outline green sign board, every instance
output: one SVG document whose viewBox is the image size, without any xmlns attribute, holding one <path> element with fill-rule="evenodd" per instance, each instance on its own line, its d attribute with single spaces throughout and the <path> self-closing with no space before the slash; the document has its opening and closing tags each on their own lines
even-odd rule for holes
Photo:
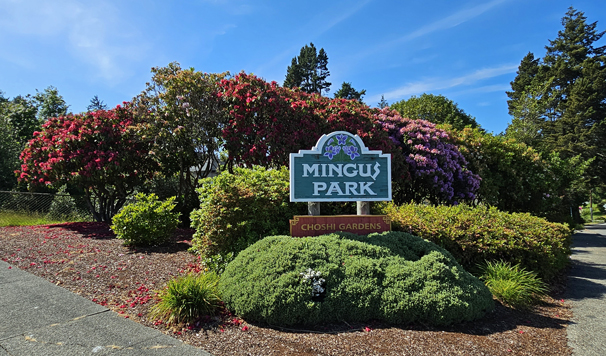
<svg viewBox="0 0 606 356">
<path fill-rule="evenodd" d="M 343 131 L 338 131 L 322 136 L 311 150 L 301 150 L 297 153 L 290 153 L 290 201 L 295 202 L 363 201 L 390 201 L 392 196 L 391 181 L 391 156 L 380 151 L 372 151 L 365 147 L 359 136 Z"/>
</svg>

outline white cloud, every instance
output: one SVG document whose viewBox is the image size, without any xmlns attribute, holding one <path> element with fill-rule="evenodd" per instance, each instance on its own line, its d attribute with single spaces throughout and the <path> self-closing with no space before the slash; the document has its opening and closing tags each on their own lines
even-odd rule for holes
<svg viewBox="0 0 606 356">
<path fill-rule="evenodd" d="M 494 1 L 471 8 L 459 11 L 451 15 L 439 20 L 426 25 L 396 41 L 401 42 L 410 40 L 438 31 L 453 28 L 476 17 L 507 0 L 492 0 Z"/>
<path fill-rule="evenodd" d="M 60 48 L 91 67 L 91 71 L 96 76 L 114 84 L 122 79 L 127 73 L 130 63 L 136 62 L 142 58 L 148 47 L 144 42 L 140 33 L 125 19 L 118 16 L 124 12 L 107 2 L 102 1 L 90 2 L 85 2 L 73 0 L 41 1 L 20 1 L 0 0 L 0 6 L 2 10 L 0 16 L 0 28 L 5 36 L 13 36 L 22 38 L 21 42 L 38 41 L 54 42 L 60 44 Z M 39 60 L 34 58 L 27 62 Z"/>
<path fill-rule="evenodd" d="M 335 26 L 344 21 L 359 11 L 372 0 L 363 0 L 354 5 L 349 7 L 345 10 L 340 7 L 333 7 L 329 10 L 325 11 L 321 13 L 305 25 L 301 26 L 301 32 L 305 34 L 306 41 L 311 41 L 311 42 Z M 287 58 L 291 58 L 299 54 L 300 49 L 306 42 L 303 44 L 299 43 L 295 44 L 284 50 L 265 63 L 253 72 L 263 73 L 273 69 Z"/>
<path fill-rule="evenodd" d="M 408 96 L 420 94 L 433 91 L 458 87 L 472 85 L 479 81 L 515 72 L 519 66 L 515 65 L 504 65 L 498 67 L 481 69 L 463 76 L 451 78 L 434 78 L 416 82 L 408 83 L 398 88 L 383 94 L 385 99 L 392 101 L 401 99 Z M 496 91 L 497 87 L 501 90 L 502 86 L 484 86 L 485 91 Z M 382 99 L 379 94 L 368 99 L 369 103 Z M 471 89 L 480 91 L 480 88 Z"/>
<path fill-rule="evenodd" d="M 450 15 L 436 21 L 429 23 L 414 31 L 396 39 L 389 41 L 383 42 L 357 54 L 355 58 L 359 61 L 369 56 L 386 51 L 399 46 L 403 43 L 443 30 L 450 29 L 477 17 L 504 2 L 509 0 L 493 0 L 493 1 L 473 7 L 468 9 L 460 10 Z"/>
</svg>

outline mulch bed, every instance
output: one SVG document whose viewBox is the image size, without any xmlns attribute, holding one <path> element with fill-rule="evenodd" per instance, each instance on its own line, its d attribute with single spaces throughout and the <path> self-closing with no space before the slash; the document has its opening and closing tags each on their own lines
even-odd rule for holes
<svg viewBox="0 0 606 356">
<path fill-rule="evenodd" d="M 545 299 L 543 304 L 531 311 L 520 311 L 498 304 L 495 311 L 476 321 L 444 327 L 434 327 L 421 324 L 394 326 L 379 323 L 322 325 L 312 329 L 288 329 L 249 323 L 226 312 L 220 317 L 203 317 L 191 326 L 171 327 L 147 318 L 148 310 L 156 301 L 156 291 L 163 288 L 170 278 L 193 271 L 199 271 L 199 259 L 188 251 L 193 230 L 181 229 L 174 234 L 172 243 L 164 246 L 148 248 L 128 248 L 115 238 L 108 225 L 103 223 L 67 223 L 55 225 L 26 227 L 0 227 L 0 259 L 89 299 L 141 324 L 154 328 L 215 355 L 466 355 L 572 355 L 571 349 L 567 345 L 566 328 L 572 317 L 570 305 L 562 299 L 565 278 L 553 285 L 551 296 Z"/>
</svg>

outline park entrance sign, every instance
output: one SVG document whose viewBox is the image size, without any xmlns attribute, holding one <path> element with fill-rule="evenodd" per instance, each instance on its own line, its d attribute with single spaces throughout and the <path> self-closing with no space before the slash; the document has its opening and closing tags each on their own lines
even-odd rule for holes
<svg viewBox="0 0 606 356">
<path fill-rule="evenodd" d="M 311 150 L 301 150 L 297 153 L 290 153 L 290 202 L 372 201 L 390 201 L 392 196 L 391 183 L 391 156 L 380 151 L 372 151 L 365 147 L 359 136 L 343 131 L 338 131 L 322 136 Z"/>
</svg>

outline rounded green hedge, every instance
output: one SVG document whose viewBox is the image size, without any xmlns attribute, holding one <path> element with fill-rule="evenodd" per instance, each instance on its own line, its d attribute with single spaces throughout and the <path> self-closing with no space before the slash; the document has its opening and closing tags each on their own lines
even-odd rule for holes
<svg viewBox="0 0 606 356">
<path fill-rule="evenodd" d="M 273 325 L 315 324 L 346 321 L 357 322 L 380 320 L 396 324 L 403 324 L 417 321 L 440 325 L 477 319 L 493 307 L 492 295 L 481 281 L 464 270 L 447 251 L 434 244 L 401 231 L 361 236 L 345 233 L 337 233 L 316 237 L 294 238 L 287 236 L 272 236 L 259 241 L 245 249 L 227 267 L 220 280 L 219 289 L 226 307 L 249 321 L 263 322 Z"/>
</svg>

